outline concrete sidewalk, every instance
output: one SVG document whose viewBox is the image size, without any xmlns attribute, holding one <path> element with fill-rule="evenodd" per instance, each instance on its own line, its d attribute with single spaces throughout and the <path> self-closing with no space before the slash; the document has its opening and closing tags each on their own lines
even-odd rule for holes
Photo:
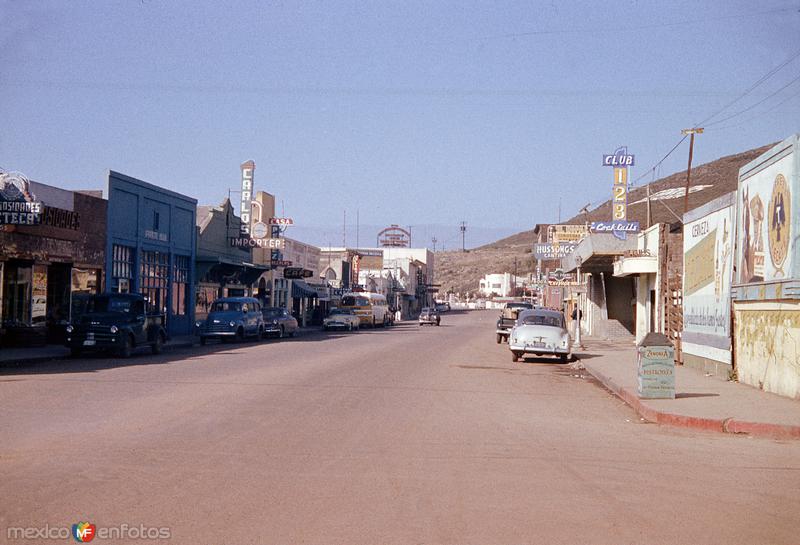
<svg viewBox="0 0 800 545">
<path fill-rule="evenodd" d="M 61 359 L 66 359 L 70 357 L 70 350 L 62 345 L 51 345 L 38 347 L 0 348 L 0 368 L 14 367 Z M 163 346 L 165 351 L 179 348 L 188 348 L 199 344 L 199 336 L 186 335 L 173 337 Z M 298 330 L 297 335 L 301 337 L 305 335 L 319 334 L 323 331 L 322 326 L 308 326 Z"/>
<path fill-rule="evenodd" d="M 70 350 L 62 345 L 47 345 L 39 347 L 0 348 L 0 368 L 5 367 L 12 367 L 43 362 L 60 359 L 65 359 L 70 357 Z M 166 351 L 178 348 L 187 348 L 199 343 L 199 337 L 189 335 L 173 337 L 164 345 L 164 350 Z"/>
<path fill-rule="evenodd" d="M 779 439 L 800 439 L 800 400 L 793 400 L 758 390 L 750 386 L 707 376 L 695 369 L 677 365 L 675 371 L 676 399 L 640 399 L 637 394 L 637 377 L 636 348 L 628 342 L 624 343 L 589 338 L 584 340 L 585 350 L 576 354 L 584 368 L 607 388 L 627 403 L 643 418 L 649 422 L 728 433 L 740 433 Z"/>
</svg>

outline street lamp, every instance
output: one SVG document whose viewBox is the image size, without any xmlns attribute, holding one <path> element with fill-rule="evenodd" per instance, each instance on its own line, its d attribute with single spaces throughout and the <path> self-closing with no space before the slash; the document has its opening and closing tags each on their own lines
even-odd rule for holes
<svg viewBox="0 0 800 545">
<path fill-rule="evenodd" d="M 577 274 L 578 286 L 579 290 L 577 294 L 578 295 L 576 303 L 576 330 L 574 343 L 572 349 L 577 350 L 583 348 L 581 340 L 581 317 L 582 313 L 581 308 L 581 299 L 582 295 L 580 289 L 582 285 L 581 274 L 582 257 L 580 255 L 576 255 Z"/>
</svg>

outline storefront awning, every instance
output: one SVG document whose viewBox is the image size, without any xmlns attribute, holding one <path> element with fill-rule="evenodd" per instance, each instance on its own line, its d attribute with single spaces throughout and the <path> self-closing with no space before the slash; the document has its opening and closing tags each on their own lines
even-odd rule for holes
<svg viewBox="0 0 800 545">
<path fill-rule="evenodd" d="M 317 298 L 318 296 L 317 291 L 309 286 L 304 281 L 295 279 L 296 280 L 292 280 L 292 298 Z"/>
<path fill-rule="evenodd" d="M 262 274 L 271 268 L 250 263 L 236 261 L 214 256 L 198 256 L 196 259 L 196 272 L 197 278 L 202 279 L 209 277 L 213 281 L 223 283 L 249 285 L 256 281 Z"/>
</svg>

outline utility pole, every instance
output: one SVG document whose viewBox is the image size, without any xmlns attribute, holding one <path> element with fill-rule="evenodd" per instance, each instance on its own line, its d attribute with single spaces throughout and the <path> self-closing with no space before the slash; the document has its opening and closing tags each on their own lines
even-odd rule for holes
<svg viewBox="0 0 800 545">
<path fill-rule="evenodd" d="M 694 128 L 681 130 L 683 135 L 690 135 L 690 145 L 688 162 L 686 182 L 684 200 L 684 215 L 688 210 L 688 198 L 689 194 L 691 170 L 693 154 L 693 147 L 695 134 L 702 134 L 704 130 L 703 128 L 696 127 Z"/>
<path fill-rule="evenodd" d="M 465 242 L 466 222 L 462 220 L 460 228 L 462 236 L 462 252 L 465 252 Z"/>
<path fill-rule="evenodd" d="M 342 244 L 345 249 L 346 247 L 346 208 L 343 212 L 343 228 L 342 237 L 343 235 Z"/>
<path fill-rule="evenodd" d="M 432 239 L 433 249 L 434 253 L 436 251 L 436 247 L 437 239 L 435 236 Z"/>
<path fill-rule="evenodd" d="M 356 248 L 360 247 L 360 240 L 359 236 L 360 226 L 359 209 L 357 209 L 356 226 Z"/>
</svg>

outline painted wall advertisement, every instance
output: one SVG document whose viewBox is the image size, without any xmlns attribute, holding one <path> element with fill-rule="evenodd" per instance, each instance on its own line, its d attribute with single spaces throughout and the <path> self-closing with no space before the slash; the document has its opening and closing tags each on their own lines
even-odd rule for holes
<svg viewBox="0 0 800 545">
<path fill-rule="evenodd" d="M 784 157 L 750 177 L 741 181 L 738 197 L 738 233 L 737 260 L 738 268 L 736 282 L 740 284 L 757 283 L 792 278 L 792 241 L 795 235 L 792 231 L 792 214 L 796 212 L 792 208 L 791 181 L 794 175 L 793 168 L 794 157 L 790 154 Z"/>
<path fill-rule="evenodd" d="M 684 234 L 683 316 L 685 351 L 698 356 L 720 359 L 720 354 L 704 348 L 711 347 L 726 351 L 730 348 L 730 300 L 733 262 L 734 206 L 728 206 L 686 224 Z M 730 352 L 727 356 L 726 363 L 730 361 Z"/>
</svg>

